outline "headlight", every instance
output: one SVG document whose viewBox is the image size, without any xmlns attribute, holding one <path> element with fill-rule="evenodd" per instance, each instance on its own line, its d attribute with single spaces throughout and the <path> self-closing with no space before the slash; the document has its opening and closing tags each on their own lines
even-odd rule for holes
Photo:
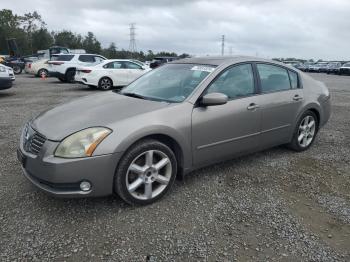
<svg viewBox="0 0 350 262">
<path fill-rule="evenodd" d="M 6 68 L 2 66 L 0 66 L 0 72 L 5 72 L 6 70 Z"/>
<path fill-rule="evenodd" d="M 91 156 L 99 144 L 112 132 L 110 129 L 102 127 L 94 127 L 92 128 L 88 128 L 73 134 L 69 136 L 62 141 L 57 148 L 55 152 L 55 156 L 59 157 L 68 158 L 76 158 L 87 157 Z"/>
</svg>

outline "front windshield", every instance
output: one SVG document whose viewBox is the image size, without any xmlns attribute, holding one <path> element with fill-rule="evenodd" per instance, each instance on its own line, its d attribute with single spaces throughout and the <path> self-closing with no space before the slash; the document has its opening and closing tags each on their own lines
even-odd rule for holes
<svg viewBox="0 0 350 262">
<path fill-rule="evenodd" d="M 157 101 L 178 102 L 184 101 L 202 81 L 207 75 L 214 71 L 215 66 L 209 65 L 187 64 L 167 64 L 151 71 L 121 90 L 120 94 L 129 95 L 131 94 L 138 97 Z"/>
</svg>

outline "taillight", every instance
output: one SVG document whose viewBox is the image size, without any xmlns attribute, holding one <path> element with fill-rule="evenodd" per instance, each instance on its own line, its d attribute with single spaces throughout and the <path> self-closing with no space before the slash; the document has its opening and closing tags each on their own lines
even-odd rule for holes
<svg viewBox="0 0 350 262">
<path fill-rule="evenodd" d="M 89 73 L 93 70 L 80 70 L 84 73 Z"/>
<path fill-rule="evenodd" d="M 29 63 L 28 66 L 29 70 L 31 67 L 31 63 Z"/>
</svg>

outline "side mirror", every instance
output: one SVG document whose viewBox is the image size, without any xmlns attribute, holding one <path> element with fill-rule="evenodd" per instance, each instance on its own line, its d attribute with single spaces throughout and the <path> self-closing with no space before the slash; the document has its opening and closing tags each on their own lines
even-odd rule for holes
<svg viewBox="0 0 350 262">
<path fill-rule="evenodd" d="M 226 104 L 228 101 L 228 96 L 222 93 L 210 93 L 203 96 L 200 101 L 200 105 L 203 106 L 213 106 Z"/>
</svg>

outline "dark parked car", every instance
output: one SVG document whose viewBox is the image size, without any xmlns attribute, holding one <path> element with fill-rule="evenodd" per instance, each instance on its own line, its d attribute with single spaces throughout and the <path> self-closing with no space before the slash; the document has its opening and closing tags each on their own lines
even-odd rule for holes
<svg viewBox="0 0 350 262">
<path fill-rule="evenodd" d="M 340 75 L 350 75 L 350 62 L 349 62 L 347 63 L 346 63 L 340 67 L 339 72 Z"/>
<path fill-rule="evenodd" d="M 155 57 L 153 61 L 150 64 L 150 68 L 153 69 L 158 67 L 166 63 L 179 59 L 178 57 Z"/>
<path fill-rule="evenodd" d="M 21 74 L 25 67 L 25 61 L 23 59 L 19 58 L 11 57 L 13 58 L 8 58 L 2 63 L 5 65 L 12 68 L 15 75 L 16 74 Z"/>
<path fill-rule="evenodd" d="M 42 113 L 25 125 L 20 140 L 18 154 L 25 176 L 37 187 L 51 194 L 64 197 L 91 196 L 101 196 L 116 193 L 128 203 L 142 205 L 152 203 L 167 193 L 173 184 L 176 176 L 182 176 L 198 168 L 286 143 L 294 151 L 306 151 L 313 143 L 319 130 L 329 119 L 331 107 L 330 102 L 330 93 L 324 84 L 293 68 L 281 63 L 252 57 L 204 57 L 179 60 L 167 64 L 145 74 L 120 91 L 111 91 L 101 94 L 88 96 L 58 106 Z"/>
</svg>

